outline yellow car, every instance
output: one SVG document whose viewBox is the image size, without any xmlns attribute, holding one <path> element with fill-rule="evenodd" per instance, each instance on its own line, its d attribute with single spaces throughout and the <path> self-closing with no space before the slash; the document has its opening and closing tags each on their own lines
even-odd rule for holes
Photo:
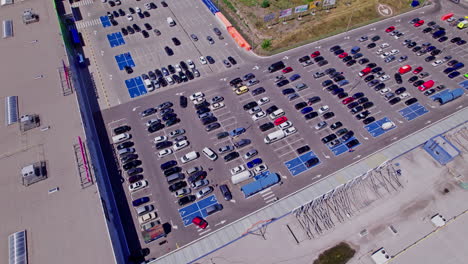
<svg viewBox="0 0 468 264">
<path fill-rule="evenodd" d="M 239 95 L 243 94 L 249 91 L 248 87 L 244 86 L 237 88 L 235 91 L 236 94 Z"/>
</svg>

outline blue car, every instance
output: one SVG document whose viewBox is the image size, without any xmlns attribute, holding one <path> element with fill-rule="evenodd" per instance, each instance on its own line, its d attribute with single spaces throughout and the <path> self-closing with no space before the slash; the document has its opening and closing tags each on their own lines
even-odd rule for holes
<svg viewBox="0 0 468 264">
<path fill-rule="evenodd" d="M 460 75 L 460 72 L 456 71 L 453 72 L 448 75 L 449 79 L 450 77 L 451 79 L 456 77 Z"/>
<path fill-rule="evenodd" d="M 455 69 L 450 67 L 448 68 L 447 68 L 442 72 L 446 74 L 453 72 Z"/>
<path fill-rule="evenodd" d="M 292 88 L 288 88 L 283 90 L 282 91 L 283 95 L 287 95 L 295 92 L 296 91 Z"/>
<path fill-rule="evenodd" d="M 339 86 L 344 86 L 350 83 L 349 82 L 348 80 L 342 80 L 339 82 L 338 83 Z"/>
<path fill-rule="evenodd" d="M 288 79 L 292 82 L 302 77 L 298 74 L 295 74 L 293 75 Z"/>
<path fill-rule="evenodd" d="M 261 158 L 257 158 L 251 161 L 246 164 L 249 169 L 250 169 L 262 163 L 263 162 Z"/>
<path fill-rule="evenodd" d="M 333 90 L 332 89 L 331 94 L 334 95 L 338 94 L 345 91 L 344 90 L 343 88 L 338 88 Z"/>
<path fill-rule="evenodd" d="M 302 109 L 301 108 L 301 112 L 302 114 L 306 114 L 313 111 L 313 108 L 311 107 L 306 107 Z"/>
<path fill-rule="evenodd" d="M 453 69 L 456 70 L 460 69 L 464 67 L 464 64 L 460 62 L 459 62 L 452 66 Z"/>
<path fill-rule="evenodd" d="M 430 52 L 436 49 L 436 47 L 434 46 L 430 46 L 425 50 L 428 52 Z"/>
<path fill-rule="evenodd" d="M 177 165 L 177 161 L 173 160 L 171 160 L 169 161 L 164 163 L 160 165 L 161 170 L 166 170 L 172 167 Z"/>
<path fill-rule="evenodd" d="M 139 206 L 145 203 L 149 202 L 150 199 L 147 197 L 143 197 L 132 201 L 132 205 L 135 207 Z"/>
<path fill-rule="evenodd" d="M 356 93 L 353 95 L 354 100 L 355 99 L 358 99 L 364 96 L 364 93 L 360 92 Z"/>
<path fill-rule="evenodd" d="M 233 137 L 238 136 L 245 132 L 246 130 L 245 128 L 241 127 L 239 128 L 237 128 L 231 131 L 230 132 L 230 136 Z"/>
</svg>

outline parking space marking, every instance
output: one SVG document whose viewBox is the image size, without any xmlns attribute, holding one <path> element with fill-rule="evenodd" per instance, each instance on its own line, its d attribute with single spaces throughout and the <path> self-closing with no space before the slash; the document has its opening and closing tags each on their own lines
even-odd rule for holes
<svg viewBox="0 0 468 264">
<path fill-rule="evenodd" d="M 402 109 L 398 111 L 402 117 L 403 117 L 408 121 L 410 121 L 429 112 L 425 107 L 418 103 L 416 103 L 414 104 L 409 106 Z"/>
<path fill-rule="evenodd" d="M 137 97 L 143 95 L 147 93 L 145 86 L 141 77 L 136 77 L 131 79 L 125 80 L 125 84 L 127 88 L 129 94 L 131 98 Z"/>
<path fill-rule="evenodd" d="M 77 21 L 75 24 L 77 30 L 78 28 L 78 30 L 93 26 L 97 26 L 97 25 L 101 24 L 101 20 L 99 18 L 95 18 L 97 19 L 82 21 Z"/>
<path fill-rule="evenodd" d="M 101 23 L 104 28 L 109 27 L 112 25 L 108 17 L 106 16 L 101 16 L 100 19 Z"/>
<path fill-rule="evenodd" d="M 385 117 L 381 119 L 373 122 L 363 127 L 369 132 L 369 134 L 373 137 L 378 137 L 387 132 L 397 127 L 396 126 L 394 123 L 394 126 L 389 129 L 385 130 L 382 127 L 383 124 L 388 122 L 392 122 L 393 123 L 389 118 Z"/>
<path fill-rule="evenodd" d="M 115 59 L 118 66 L 120 70 L 124 70 L 124 67 L 127 66 L 131 67 L 135 67 L 135 63 L 130 52 L 128 52 L 126 53 L 120 54 L 115 56 Z"/>
<path fill-rule="evenodd" d="M 118 46 L 126 44 L 124 40 L 121 32 L 117 32 L 115 33 L 107 34 L 107 38 L 109 42 L 110 47 L 113 48 Z"/>
<path fill-rule="evenodd" d="M 188 226 L 192 224 L 192 219 L 196 217 L 197 216 L 201 217 L 206 218 L 208 215 L 205 208 L 212 205 L 217 204 L 218 202 L 215 195 L 214 194 L 210 196 L 178 210 L 179 214 L 182 219 L 184 226 Z"/>
<path fill-rule="evenodd" d="M 320 158 L 318 162 L 318 163 L 309 168 L 305 167 L 305 162 L 315 157 L 318 159 L 317 155 L 312 151 L 310 151 L 297 157 L 291 160 L 284 162 L 284 164 L 292 176 L 296 176 L 307 170 L 317 166 L 321 163 Z"/>
</svg>

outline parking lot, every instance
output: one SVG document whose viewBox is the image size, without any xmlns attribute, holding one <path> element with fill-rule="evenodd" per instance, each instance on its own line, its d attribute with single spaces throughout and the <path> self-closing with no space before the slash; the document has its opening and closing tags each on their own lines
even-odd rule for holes
<svg viewBox="0 0 468 264">
<path fill-rule="evenodd" d="M 131 126 L 131 139 L 143 169 L 144 180 L 148 183 L 146 187 L 128 194 L 129 202 L 142 197 L 149 197 L 148 205 L 153 205 L 158 215 L 151 219 L 170 224 L 172 228 L 166 239 L 167 243 L 159 245 L 161 240 L 148 244 L 154 257 L 186 244 L 239 218 L 321 179 L 330 173 L 374 152 L 409 134 L 462 108 L 466 98 L 441 106 L 429 96 L 459 87 L 463 74 L 452 79 L 442 72 L 450 60 L 436 67 L 430 64 L 449 55 L 464 63 L 468 57 L 464 46 L 449 42 L 455 36 L 467 39 L 466 30 L 455 29 L 431 14 L 407 15 L 356 30 L 347 36 L 338 36 L 271 58 L 254 63 L 245 62 L 237 69 L 226 71 L 223 65 L 216 63 L 219 68 L 212 71 L 224 73 L 204 75 L 207 65 L 200 65 L 192 58 L 201 73 L 201 78 L 180 85 L 175 89 L 162 89 L 152 96 L 146 96 L 103 111 L 109 136 L 113 136 L 113 129 L 125 125 Z M 201 166 L 213 191 L 182 206 L 178 204 L 179 197 L 169 190 L 167 180 L 159 166 L 173 159 L 183 173 L 195 166 Z M 438 89 L 428 96 L 407 81 L 414 73 L 402 73 L 402 84 L 397 84 L 394 75 L 403 65 L 410 65 L 413 70 L 420 66 L 429 74 L 423 81 L 434 80 L 434 87 L 445 85 L 444 89 Z M 402 44 L 408 38 L 420 45 L 428 41 L 442 52 L 432 61 L 428 62 L 424 60 L 428 55 L 419 56 Z M 447 30 L 448 41 L 439 42 L 422 31 L 432 19 Z M 234 185 L 231 170 L 239 165 L 257 170 L 257 176 Z M 262 182 L 262 171 L 279 174 L 279 179 L 265 184 L 261 191 L 248 193 L 244 187 L 252 182 Z M 353 65 L 348 66 L 339 55 L 329 50 L 339 42 L 339 48 L 351 56 L 362 54 Z M 258 81 L 247 88 L 241 88 L 248 80 L 232 88 L 229 81 L 253 73 Z M 156 108 L 165 102 L 172 102 L 170 117 L 161 113 L 168 107 L 161 107 L 153 114 L 142 116 L 142 111 L 152 107 Z M 265 144 L 267 135 L 277 130 L 280 125 L 287 131 L 282 139 Z M 269 74 L 267 67 L 280 60 L 293 70 L 282 74 L 282 69 Z M 398 50 L 393 61 L 386 63 L 376 51 L 385 43 L 383 52 Z M 204 101 L 209 102 L 206 110 L 214 116 L 199 117 L 195 105 Z M 163 126 L 154 132 L 148 131 L 147 121 L 161 118 Z M 194 226 L 191 222 L 198 215 L 209 221 L 206 229 Z M 137 70 L 145 55 L 134 56 L 138 53 L 131 50 L 135 73 L 143 74 Z M 227 185 L 233 198 L 227 202 L 219 189 L 220 185 Z M 371 69 L 382 68 L 378 71 L 362 76 L 358 74 L 370 63 L 376 63 Z M 167 137 L 168 145 L 156 150 L 155 137 Z M 224 209 L 211 215 L 207 215 L 206 208 L 219 203 Z M 184 155 L 193 151 L 198 153 L 197 158 L 186 163 L 181 162 Z M 205 146 L 214 151 L 218 158 L 214 161 L 202 153 Z M 187 146 L 177 150 L 175 138 L 181 136 L 188 142 Z M 384 31 L 390 26 L 404 34 L 398 38 Z M 299 58 L 312 55 L 313 64 L 304 67 Z M 388 79 L 370 86 L 370 75 L 377 79 L 388 74 Z M 417 17 L 426 23 L 418 28 L 408 22 Z M 238 128 L 238 135 L 218 136 L 221 132 L 230 132 Z M 380 38 L 373 48 L 366 48 L 377 34 Z M 188 99 L 187 107 L 182 107 L 179 101 L 181 95 Z M 170 132 L 183 128 L 185 133 L 172 137 Z M 161 56 L 164 52 L 161 46 L 152 52 Z M 285 79 L 290 82 L 279 88 L 277 83 Z M 272 118 L 270 114 L 280 109 L 284 112 Z M 244 139 L 251 141 L 244 146 L 236 147 Z M 333 81 L 339 75 L 349 82 Z M 318 57 L 329 62 L 321 67 Z M 405 91 L 395 94 L 398 87 L 405 87 Z M 220 148 L 226 147 L 231 150 L 220 154 Z M 351 50 L 355 45 L 361 49 L 352 54 Z M 263 125 L 271 128 L 263 132 L 259 127 Z M 126 90 L 121 82 L 115 89 Z M 369 36 L 367 41 L 358 41 L 364 35 Z M 140 231 L 140 224 L 135 219 L 135 228 Z M 402 98 L 393 104 L 388 102 L 395 98 Z M 355 116 L 368 110 L 359 120 Z M 232 159 L 224 157 L 238 151 Z M 402 56 L 409 56 L 405 61 L 397 61 Z M 127 78 L 127 74 L 123 71 L 117 75 Z M 191 187 L 184 174 L 187 185 L 178 189 Z M 135 80 L 135 86 L 142 85 L 142 81 Z M 199 191 L 191 188 L 189 196 Z M 382 82 L 386 87 L 374 89 Z M 416 97 L 412 104 L 404 102 Z M 247 164 L 260 157 L 256 164 Z M 242 56 L 236 56 L 237 62 L 242 61 Z M 365 57 L 369 62 L 358 63 Z M 296 89 L 303 83 L 307 88 Z M 217 106 L 211 101 L 217 97 Z M 114 153 L 117 163 L 121 159 Z M 318 77 L 329 68 L 328 73 Z M 163 149 L 172 149 L 162 154 Z M 248 152 L 258 154 L 246 156 Z M 117 68 L 114 60 L 112 67 Z M 166 21 L 162 20 L 160 28 Z M 237 52 L 237 48 L 229 44 Z"/>
<path fill-rule="evenodd" d="M 205 77 L 210 74 L 222 72 L 228 68 L 222 62 L 231 56 L 239 67 L 245 60 L 239 55 L 241 51 L 232 40 L 227 32 L 212 14 L 208 12 L 201 1 L 184 1 L 170 2 L 166 8 L 159 2 L 137 2 L 128 3 L 122 1 L 120 5 L 110 6 L 109 2 L 92 4 L 89 0 L 74 4 L 80 7 L 83 19 L 77 22 L 76 26 L 81 32 L 85 45 L 89 45 L 89 49 L 85 49 L 85 55 L 89 60 L 90 64 L 98 68 L 91 69 L 96 82 L 102 81 L 106 91 L 96 90 L 99 97 L 105 98 L 108 106 L 119 104 L 154 91 L 159 91 L 158 86 L 162 90 L 177 86 L 177 80 L 173 84 L 160 82 L 152 88 L 144 85 L 140 76 L 156 69 L 162 70 L 163 67 L 170 70 L 169 64 L 178 71 L 167 76 L 174 78 L 174 73 L 180 77 L 180 72 L 176 65 L 180 65 L 182 61 L 193 60 L 201 76 Z M 201 56 L 205 57 L 209 56 L 213 58 L 213 63 L 208 62 L 202 65 L 200 60 Z M 169 56 L 165 51 L 165 46 L 172 50 L 173 55 Z M 132 67 L 131 73 L 126 72 L 125 66 Z M 168 18 L 172 18 L 174 25 L 169 25 Z M 217 28 L 221 31 L 217 35 L 213 28 Z M 191 79 L 200 78 L 195 76 L 187 76 Z M 213 39 L 211 45 L 206 37 Z M 154 3 L 154 7 L 144 5 Z M 140 86 L 132 82 L 141 82 Z M 163 79 L 167 81 L 166 74 Z M 192 35 L 196 36 L 195 40 Z"/>
</svg>

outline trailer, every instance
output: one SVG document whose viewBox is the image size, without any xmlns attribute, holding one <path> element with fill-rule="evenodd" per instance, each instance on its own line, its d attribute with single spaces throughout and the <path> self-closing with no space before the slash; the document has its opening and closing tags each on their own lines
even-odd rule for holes
<svg viewBox="0 0 468 264">
<path fill-rule="evenodd" d="M 234 175 L 231 178 L 231 180 L 233 184 L 237 184 L 244 181 L 249 179 L 253 177 L 254 176 L 252 172 L 248 170 L 246 170 L 242 172 Z"/>
<path fill-rule="evenodd" d="M 142 236 L 146 244 L 147 244 L 162 237 L 165 237 L 166 235 L 163 225 L 157 225 L 145 231 L 142 231 Z"/>
<path fill-rule="evenodd" d="M 279 174 L 275 173 L 266 172 L 254 177 L 256 180 L 241 187 L 241 191 L 244 193 L 245 197 L 246 198 L 251 196 L 277 183 L 281 180 L 280 179 Z"/>
</svg>

